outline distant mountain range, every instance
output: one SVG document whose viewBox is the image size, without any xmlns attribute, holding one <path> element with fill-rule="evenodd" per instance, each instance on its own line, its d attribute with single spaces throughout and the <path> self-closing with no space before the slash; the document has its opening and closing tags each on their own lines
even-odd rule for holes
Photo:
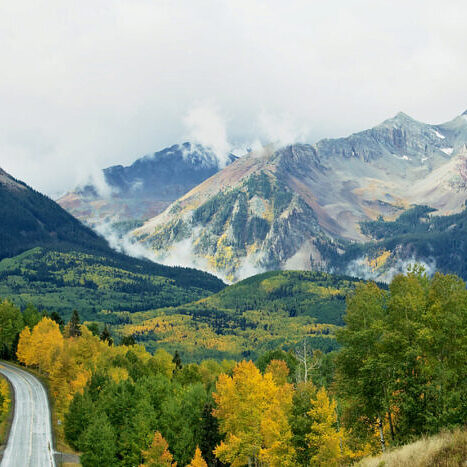
<svg viewBox="0 0 467 467">
<path fill-rule="evenodd" d="M 371 245 L 371 249 L 361 248 L 362 257 L 351 260 L 360 264 L 359 275 L 382 277 L 401 260 L 416 259 L 428 263 L 435 256 L 410 250 L 410 257 L 401 257 L 396 244 L 391 251 L 375 248 L 371 231 L 362 229 L 362 223 L 370 221 L 392 221 L 414 205 L 426 205 L 435 210 L 437 215 L 450 215 L 461 211 L 467 198 L 467 112 L 444 124 L 432 125 L 421 123 L 402 113 L 371 129 L 343 138 L 322 140 L 313 145 L 297 144 L 277 149 L 271 146 L 246 155 L 212 176 L 175 201 L 162 213 L 151 219 L 132 233 L 134 239 L 151 249 L 159 260 L 166 261 L 183 251 L 186 261 L 234 280 L 262 270 L 283 269 L 316 269 L 345 272 L 350 265 L 341 261 L 356 243 Z"/>
<path fill-rule="evenodd" d="M 106 186 L 104 190 L 92 183 L 75 189 L 67 193 L 57 200 L 60 205 L 76 217 L 92 227 L 104 222 L 117 223 L 127 223 L 131 227 L 134 220 L 145 220 L 160 213 L 171 203 L 205 180 L 219 171 L 222 166 L 213 151 L 200 145 L 186 142 L 137 159 L 131 166 L 116 165 L 103 170 L 103 176 Z M 231 155 L 227 158 L 228 163 L 236 160 L 235 156 Z"/>
</svg>

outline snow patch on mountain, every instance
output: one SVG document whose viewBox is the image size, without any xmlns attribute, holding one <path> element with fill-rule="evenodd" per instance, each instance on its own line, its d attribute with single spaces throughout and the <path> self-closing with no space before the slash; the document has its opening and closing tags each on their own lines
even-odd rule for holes
<svg viewBox="0 0 467 467">
<path fill-rule="evenodd" d="M 441 139 L 445 139 L 445 136 L 440 133 L 439 131 L 435 130 L 433 130 L 436 136 Z"/>
</svg>

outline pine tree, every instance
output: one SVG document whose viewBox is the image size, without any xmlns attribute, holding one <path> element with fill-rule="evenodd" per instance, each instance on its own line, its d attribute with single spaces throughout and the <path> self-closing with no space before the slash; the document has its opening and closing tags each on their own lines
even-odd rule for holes
<svg viewBox="0 0 467 467">
<path fill-rule="evenodd" d="M 136 341 L 133 335 L 128 335 L 130 336 L 123 336 L 119 345 L 130 346 L 136 345 Z"/>
<path fill-rule="evenodd" d="M 113 339 L 111 335 L 107 325 L 105 325 L 103 330 L 100 335 L 100 340 L 104 342 L 107 342 L 109 346 L 112 346 L 113 344 Z"/>
<path fill-rule="evenodd" d="M 182 369 L 183 365 L 182 364 L 181 358 L 179 353 L 176 349 L 172 362 L 175 364 L 174 373 Z"/>
<path fill-rule="evenodd" d="M 80 456 L 83 467 L 112 467 L 117 465 L 116 453 L 117 439 L 115 432 L 106 415 L 102 414 L 94 417 L 94 420 L 85 432 L 81 444 L 84 453 Z"/>
<path fill-rule="evenodd" d="M 82 434 L 88 427 L 93 417 L 94 413 L 92 402 L 87 393 L 83 395 L 77 393 L 74 397 L 65 416 L 64 432 L 67 440 L 71 446 L 78 450 L 80 450 L 79 440 Z"/>
<path fill-rule="evenodd" d="M 214 406 L 213 401 L 208 401 L 203 408 L 202 417 L 200 443 L 200 447 L 205 458 L 209 465 L 216 464 L 216 459 L 213 452 L 215 448 L 220 442 L 222 438 L 219 432 L 219 425 L 216 417 L 212 414 Z"/>
<path fill-rule="evenodd" d="M 69 322 L 69 336 L 72 337 L 77 337 L 81 335 L 81 327 L 79 314 L 77 310 L 75 310 L 77 309 L 73 310 L 71 318 Z"/>
<path fill-rule="evenodd" d="M 54 321 L 60 326 L 63 326 L 64 324 L 64 322 L 60 315 L 55 311 L 54 311 L 50 314 L 50 318 Z"/>
</svg>

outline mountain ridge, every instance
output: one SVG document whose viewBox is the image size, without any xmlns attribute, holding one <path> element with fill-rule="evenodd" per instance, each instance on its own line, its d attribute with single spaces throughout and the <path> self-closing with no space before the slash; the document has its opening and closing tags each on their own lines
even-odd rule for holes
<svg viewBox="0 0 467 467">
<path fill-rule="evenodd" d="M 183 195 L 192 188 L 219 171 L 222 165 L 215 153 L 210 149 L 199 144 L 186 142 L 181 144 L 176 144 L 151 154 L 146 155 L 137 159 L 128 166 L 116 165 L 103 169 L 102 173 L 105 184 L 105 190 L 100 190 L 95 184 L 89 184 L 69 192 L 59 198 L 57 202 L 76 217 L 91 226 L 95 226 L 105 222 L 124 222 L 142 219 L 147 219 L 161 212 L 172 202 Z M 228 164 L 232 162 L 237 158 L 230 154 L 227 159 Z"/>
<path fill-rule="evenodd" d="M 96 250 L 105 251 L 110 249 L 105 240 L 83 224 L 49 198 L 34 190 L 21 181 L 17 180 L 0 168 L 0 259 L 20 253 L 34 247 L 50 245 L 59 243 L 81 247 L 90 247 Z"/>
<path fill-rule="evenodd" d="M 427 204 L 443 215 L 461 211 L 467 196 L 465 186 L 467 157 L 467 120 L 461 115 L 444 124 L 430 125 L 414 120 L 402 112 L 374 127 L 344 138 L 321 140 L 314 145 L 296 144 L 277 149 L 270 145 L 262 151 L 251 152 L 203 182 L 173 203 L 162 213 L 132 232 L 134 239 L 150 247 L 161 261 L 166 261 L 181 242 L 201 268 L 226 274 L 229 280 L 239 279 L 238 271 L 247 266 L 256 271 L 287 267 L 287 262 L 295 257 L 295 266 L 321 268 L 330 267 L 322 247 L 340 249 L 343 242 L 364 242 L 370 239 L 360 230 L 360 223 L 382 217 L 393 219 L 412 205 Z M 209 212 L 208 216 L 199 216 L 201 211 Z M 296 255 L 303 257 L 301 262 Z"/>
</svg>

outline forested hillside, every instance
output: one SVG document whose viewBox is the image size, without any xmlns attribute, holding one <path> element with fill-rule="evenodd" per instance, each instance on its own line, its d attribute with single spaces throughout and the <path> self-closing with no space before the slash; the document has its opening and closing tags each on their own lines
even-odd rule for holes
<svg viewBox="0 0 467 467">
<path fill-rule="evenodd" d="M 382 217 L 374 221 L 362 222 L 361 227 L 362 232 L 375 240 L 366 243 L 345 245 L 346 253 L 341 255 L 333 253 L 331 263 L 336 270 L 347 271 L 352 262 L 363 258 L 367 261 L 364 264 L 373 270 L 375 276 L 381 277 L 398 264 L 402 264 L 408 260 L 424 262 L 444 273 L 457 274 L 466 281 L 467 277 L 467 208 L 458 214 L 446 215 L 439 215 L 436 210 L 426 206 L 415 206 L 403 213 L 395 220 L 386 220 Z M 357 274 L 368 275 L 364 268 L 355 266 L 351 269 Z M 326 244 L 321 247 L 328 250 Z"/>
<path fill-rule="evenodd" d="M 35 191 L 22 182 L 15 179 L 0 169 L 0 259 L 13 256 L 36 246 L 64 245 L 101 251 L 109 250 L 107 242 L 68 213 L 49 198 Z"/>
<path fill-rule="evenodd" d="M 64 318 L 68 318 L 73 309 L 79 309 L 84 319 L 120 323 L 129 322 L 129 314 L 138 311 L 167 306 L 175 306 L 207 296 L 222 289 L 224 285 L 220 280 L 211 275 L 194 269 L 169 267 L 150 262 L 129 257 L 115 252 L 111 254 L 76 250 L 71 248 L 58 249 L 37 247 L 13 258 L 7 258 L 0 262 L 0 296 L 11 300 L 23 307 L 30 303 L 40 308 L 60 313 Z"/>
<path fill-rule="evenodd" d="M 360 281 L 354 278 L 307 271 L 277 271 L 257 275 L 228 287 L 216 294 L 192 303 L 175 307 L 165 308 L 133 314 L 130 323 L 119 327 L 117 332 L 122 335 L 132 336 L 151 350 L 164 348 L 171 352 L 178 350 L 186 360 L 195 361 L 208 357 L 227 358 L 255 357 L 260 353 L 280 346 L 289 350 L 306 336 L 310 338 L 315 348 L 328 352 L 336 348 L 335 329 L 343 324 L 346 297 Z"/>
<path fill-rule="evenodd" d="M 106 241 L 69 214 L 56 203 L 0 170 L 0 297 L 9 298 L 23 308 L 28 304 L 59 313 L 63 318 L 68 318 L 73 309 L 79 309 L 85 319 L 118 323 L 129 322 L 127 315 L 134 312 L 167 306 L 175 306 L 196 300 L 221 290 L 224 286 L 223 282 L 211 275 L 194 269 L 163 266 L 146 260 L 137 259 L 118 253 L 110 248 Z"/>
</svg>

